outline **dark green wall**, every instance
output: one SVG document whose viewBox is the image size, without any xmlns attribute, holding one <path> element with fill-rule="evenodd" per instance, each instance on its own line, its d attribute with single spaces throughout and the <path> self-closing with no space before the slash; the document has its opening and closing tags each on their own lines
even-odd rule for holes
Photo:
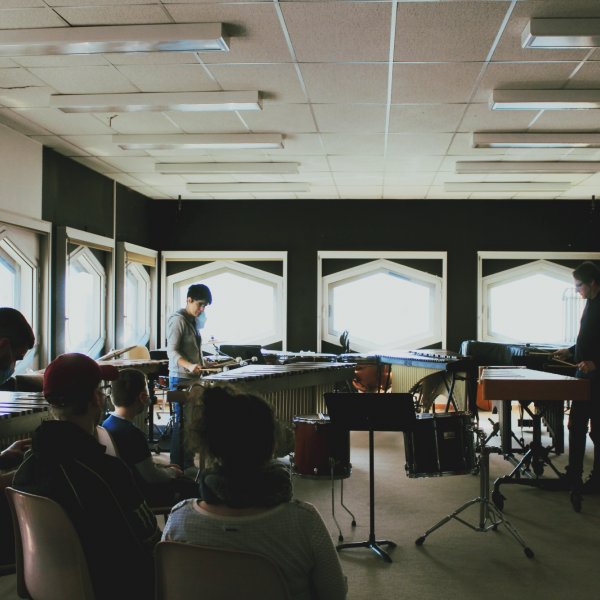
<svg viewBox="0 0 600 600">
<path fill-rule="evenodd" d="M 267 250 L 288 252 L 288 349 L 316 349 L 317 250 L 448 251 L 448 348 L 457 350 L 462 340 L 476 338 L 477 270 L 477 250 L 514 251 L 600 251 L 600 207 L 593 207 L 590 201 L 351 201 L 328 200 L 324 201 L 158 201 L 153 203 L 152 238 L 159 249 L 182 250 Z"/>
</svg>

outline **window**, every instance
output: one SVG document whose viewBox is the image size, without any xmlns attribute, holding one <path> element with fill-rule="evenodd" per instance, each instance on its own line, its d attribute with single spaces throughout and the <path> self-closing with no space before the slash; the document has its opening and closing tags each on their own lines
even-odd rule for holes
<svg viewBox="0 0 600 600">
<path fill-rule="evenodd" d="M 18 304 L 17 283 L 18 283 L 17 274 L 17 266 L 7 253 L 0 249 L 0 306 L 15 308 Z"/>
<path fill-rule="evenodd" d="M 98 357 L 104 346 L 105 340 L 105 312 L 106 280 L 104 268 L 89 248 L 80 246 L 68 255 L 68 263 L 66 288 L 66 340 L 65 344 L 67 352 L 79 352 Z"/>
<path fill-rule="evenodd" d="M 504 255 L 493 253 L 480 253 L 481 326 L 480 340 L 510 343 L 532 343 L 556 345 L 571 345 L 575 340 L 578 332 L 580 319 L 585 303 L 575 291 L 572 274 L 573 269 L 584 260 L 594 259 L 593 255 L 553 255 L 535 260 L 528 254 L 508 253 Z"/>
<path fill-rule="evenodd" d="M 269 254 L 249 253 L 237 260 L 221 259 L 214 255 L 207 258 L 218 258 L 199 266 L 188 268 L 167 277 L 167 315 L 186 305 L 187 290 L 191 284 L 202 283 L 210 288 L 214 302 L 205 311 L 207 319 L 202 335 L 204 342 L 214 338 L 216 344 L 228 343 L 239 344 L 257 344 L 264 345 L 285 343 L 285 263 L 280 253 Z M 175 261 L 167 266 L 174 268 L 179 264 Z"/>
<path fill-rule="evenodd" d="M 346 269 L 335 268 L 334 272 L 322 278 L 322 340 L 332 344 L 339 344 L 339 339 L 344 330 L 348 331 L 352 350 L 364 352 L 387 348 L 418 348 L 443 343 L 443 277 L 391 260 L 381 258 L 364 262 Z M 435 260 L 436 268 L 444 270 L 443 260 Z"/>
<path fill-rule="evenodd" d="M 128 263 L 125 270 L 125 346 L 146 345 L 149 340 L 150 334 L 151 279 L 144 266 L 137 263 Z"/>
<path fill-rule="evenodd" d="M 3 306 L 8 306 L 20 310 L 30 323 L 34 323 L 34 313 L 35 301 L 33 291 L 35 287 L 37 272 L 34 262 L 26 256 L 8 236 L 0 237 L 0 296 Z"/>
</svg>

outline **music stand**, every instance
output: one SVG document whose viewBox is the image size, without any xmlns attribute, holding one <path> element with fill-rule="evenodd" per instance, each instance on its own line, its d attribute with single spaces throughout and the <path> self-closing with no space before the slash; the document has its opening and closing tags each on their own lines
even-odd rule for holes
<svg viewBox="0 0 600 600">
<path fill-rule="evenodd" d="M 374 460 L 374 431 L 409 431 L 413 429 L 416 420 L 413 396 L 407 393 L 325 393 L 324 398 L 332 426 L 351 431 L 369 431 L 369 484 L 370 506 L 370 530 L 368 540 L 361 542 L 353 542 L 336 545 L 337 551 L 347 548 L 364 547 L 368 548 L 385 561 L 391 563 L 391 558 L 380 546 L 396 547 L 395 543 L 388 540 L 377 540 L 375 534 Z"/>
</svg>

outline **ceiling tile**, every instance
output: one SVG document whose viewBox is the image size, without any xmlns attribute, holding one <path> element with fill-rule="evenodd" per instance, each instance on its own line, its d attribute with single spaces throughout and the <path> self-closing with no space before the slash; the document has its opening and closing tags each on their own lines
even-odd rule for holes
<svg viewBox="0 0 600 600">
<path fill-rule="evenodd" d="M 469 105 L 460 124 L 459 131 L 463 132 L 486 131 L 511 131 L 526 130 L 538 114 L 538 111 L 526 111 L 490 110 L 488 103 L 470 104 Z"/>
<path fill-rule="evenodd" d="M 267 133 L 271 132 L 275 133 L 285 131 L 296 133 L 313 133 L 317 131 L 313 117 L 309 106 L 305 104 L 288 104 L 272 102 L 263 102 L 263 109 L 260 111 L 245 111 L 240 114 L 241 118 L 248 126 L 250 131 Z"/>
<path fill-rule="evenodd" d="M 88 66 L 82 67 L 31 68 L 30 72 L 41 80 L 55 89 L 57 93 L 70 94 L 99 93 L 122 93 L 138 91 L 129 81 L 112 66 Z"/>
<path fill-rule="evenodd" d="M 389 3 L 369 2 L 334 2 L 283 2 L 281 7 L 287 28 L 295 51 L 296 59 L 300 62 L 360 62 L 387 61 L 389 57 L 389 34 L 393 5 Z"/>
<path fill-rule="evenodd" d="M 238 116 L 232 112 L 205 113 L 199 112 L 170 112 L 165 113 L 169 120 L 179 128 L 183 133 L 246 133 L 248 130 Z"/>
<path fill-rule="evenodd" d="M 389 132 L 393 133 L 424 132 L 454 132 L 457 128 L 465 111 L 467 104 L 436 104 L 434 105 L 392 105 L 390 109 L 390 117 Z"/>
<path fill-rule="evenodd" d="M 56 55 L 24 56 L 14 57 L 14 62 L 24 67 L 66 67 L 89 66 L 100 66 L 109 65 L 109 63 L 103 55 L 99 54 L 71 54 L 69 55 Z"/>
<path fill-rule="evenodd" d="M 109 122 L 112 133 L 129 134 L 135 134 L 140 132 L 161 134 L 178 133 L 182 132 L 181 128 L 163 113 L 149 112 L 124 112 L 120 113 L 112 113 L 98 114 L 97 118 L 106 122 Z"/>
<path fill-rule="evenodd" d="M 107 123 L 102 123 L 102 121 L 89 114 L 67 114 L 57 109 L 45 108 L 27 108 L 23 109 L 14 109 L 14 111 L 23 117 L 53 133 L 59 135 L 96 134 L 110 134 L 111 130 Z"/>
<path fill-rule="evenodd" d="M 65 26 L 66 24 L 54 11 L 47 7 L 42 7 L 38 8 L 2 8 L 0 11 L 0 29 L 22 29 Z"/>
<path fill-rule="evenodd" d="M 150 65 L 143 64 L 139 65 L 121 65 L 114 68 L 139 91 L 146 92 L 207 91 L 216 91 L 220 89 L 218 85 L 200 64 L 172 64 Z"/>
<path fill-rule="evenodd" d="M 387 86 L 388 70 L 385 64 L 301 64 L 301 71 L 307 90 L 310 102 L 315 103 L 385 103 L 387 99 Z"/>
<path fill-rule="evenodd" d="M 327 153 L 341 155 L 347 154 L 351 155 L 356 154 L 366 154 L 383 156 L 384 148 L 384 134 L 341 134 L 328 133 L 321 136 L 326 149 Z"/>
<path fill-rule="evenodd" d="M 398 4 L 397 21 L 394 55 L 394 61 L 443 61 L 447 62 L 466 61 L 483 61 L 491 48 L 508 6 L 509 2 L 490 2 L 463 1 L 459 2 L 415 3 Z"/>
<path fill-rule="evenodd" d="M 393 68 L 392 104 L 409 103 L 464 103 L 470 100 L 476 80 L 483 66 L 479 63 L 427 64 L 400 64 L 396 63 Z"/>
<path fill-rule="evenodd" d="M 120 5 L 116 3 L 108 6 L 86 6 L 70 7 L 58 6 L 55 10 L 63 19 L 72 26 L 87 26 L 133 24 L 157 24 L 170 22 L 166 12 L 158 5 L 144 5 L 140 4 L 132 5 Z"/>
<path fill-rule="evenodd" d="M 387 155 L 390 156 L 407 154 L 444 155 L 454 135 L 450 133 L 423 133 L 416 136 L 409 134 L 389 134 L 388 138 Z"/>
<path fill-rule="evenodd" d="M 316 118 L 319 131 L 326 133 L 330 132 L 349 133 L 385 133 L 386 109 L 385 105 L 359 104 L 313 104 L 313 110 Z"/>
</svg>

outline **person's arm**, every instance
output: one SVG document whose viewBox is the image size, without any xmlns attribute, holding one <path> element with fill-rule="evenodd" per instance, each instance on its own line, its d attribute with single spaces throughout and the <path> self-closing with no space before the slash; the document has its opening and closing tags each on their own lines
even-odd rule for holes
<svg viewBox="0 0 600 600">
<path fill-rule="evenodd" d="M 311 510 L 308 514 L 308 522 L 305 530 L 309 532 L 314 556 L 314 565 L 311 575 L 311 584 L 319 600 L 345 600 L 347 593 L 347 578 L 343 573 L 338 555 L 329 533 L 317 509 L 311 506 Z"/>
<path fill-rule="evenodd" d="M 31 448 L 31 438 L 19 440 L 14 442 L 3 451 L 0 454 L 0 469 L 7 469 L 15 467 L 21 463 L 24 457 L 25 452 Z"/>
<path fill-rule="evenodd" d="M 192 375 L 197 375 L 201 369 L 201 365 L 192 362 L 182 355 L 180 351 L 181 340 L 185 334 L 185 321 L 183 317 L 177 316 L 170 319 L 168 324 L 167 341 L 167 353 L 170 358 L 174 357 L 178 366 L 187 371 Z"/>
<path fill-rule="evenodd" d="M 134 465 L 135 469 L 144 481 L 149 484 L 164 483 L 176 478 L 180 476 L 181 472 L 177 467 L 159 465 L 154 462 L 150 456 L 139 462 Z"/>
</svg>

